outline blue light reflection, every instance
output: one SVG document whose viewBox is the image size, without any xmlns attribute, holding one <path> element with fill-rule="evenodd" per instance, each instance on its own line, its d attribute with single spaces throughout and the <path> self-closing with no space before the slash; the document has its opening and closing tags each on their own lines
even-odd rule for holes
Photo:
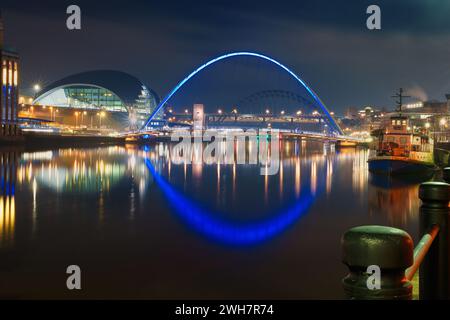
<svg viewBox="0 0 450 320">
<path fill-rule="evenodd" d="M 308 194 L 303 194 L 294 205 L 277 213 L 276 216 L 261 221 L 243 224 L 239 224 L 226 221 L 214 217 L 214 212 L 206 210 L 178 191 L 157 172 L 148 158 L 145 161 L 155 181 L 161 189 L 178 215 L 197 231 L 210 238 L 225 244 L 234 245 L 248 245 L 260 243 L 273 237 L 282 232 L 308 211 L 315 199 L 316 195 Z"/>
</svg>

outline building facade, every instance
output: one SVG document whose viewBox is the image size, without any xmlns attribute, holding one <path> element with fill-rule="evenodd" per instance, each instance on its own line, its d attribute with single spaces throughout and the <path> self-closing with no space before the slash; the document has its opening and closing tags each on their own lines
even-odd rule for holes
<svg viewBox="0 0 450 320">
<path fill-rule="evenodd" d="M 0 108 L 0 121 L 1 123 L 0 136 L 14 136 L 19 134 L 19 131 L 17 123 L 18 107 L 19 91 L 19 57 L 17 53 L 12 50 L 8 50 L 5 46 L 4 41 L 4 33 L 3 22 L 0 11 L 0 58 L 2 71 L 1 72 Z"/>
<path fill-rule="evenodd" d="M 104 114 L 105 118 L 102 124 L 106 125 L 108 120 L 109 126 L 119 130 L 140 128 L 159 103 L 159 98 L 157 94 L 135 77 L 123 72 L 112 70 L 94 70 L 68 76 L 44 87 L 36 96 L 32 103 L 35 113 L 39 111 L 39 107 L 48 107 L 40 114 L 43 118 L 48 110 L 59 110 L 59 117 L 50 117 L 53 121 L 64 124 L 76 124 L 81 122 L 81 117 L 77 120 L 76 114 L 87 115 L 84 124 L 91 127 L 97 120 L 89 121 L 90 115 Z M 71 114 L 73 119 L 69 118 Z"/>
</svg>

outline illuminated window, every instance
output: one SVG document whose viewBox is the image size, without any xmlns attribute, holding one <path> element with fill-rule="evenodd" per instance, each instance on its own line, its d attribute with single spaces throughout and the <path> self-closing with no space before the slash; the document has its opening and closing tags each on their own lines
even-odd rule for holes
<svg viewBox="0 0 450 320">
<path fill-rule="evenodd" d="M 14 66 L 14 86 L 17 86 L 18 84 L 18 75 L 17 64 L 15 61 Z"/>
<path fill-rule="evenodd" d="M 4 59 L 3 63 L 3 67 L 2 65 L 3 70 L 2 75 L 2 84 L 6 85 L 7 83 L 7 69 L 6 62 Z"/>
<path fill-rule="evenodd" d="M 13 83 L 12 74 L 13 76 L 12 69 L 12 63 L 10 62 L 9 61 L 8 77 L 8 84 L 10 85 L 14 84 Z"/>
</svg>

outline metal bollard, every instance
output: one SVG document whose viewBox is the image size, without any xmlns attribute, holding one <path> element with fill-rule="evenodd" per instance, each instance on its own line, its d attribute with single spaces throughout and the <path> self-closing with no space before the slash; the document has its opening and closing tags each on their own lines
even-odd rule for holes
<svg viewBox="0 0 450 320">
<path fill-rule="evenodd" d="M 420 299 L 449 299 L 449 288 L 450 284 L 449 271 L 449 217 L 450 185 L 442 182 L 427 182 L 421 184 L 419 190 L 419 197 L 422 201 L 422 205 L 420 209 L 420 234 L 424 234 L 435 224 L 439 225 L 440 230 L 432 244 L 419 270 L 419 295 Z"/>
<path fill-rule="evenodd" d="M 344 290 L 348 298 L 353 299 L 401 300 L 412 299 L 412 284 L 405 278 L 405 270 L 413 264 L 413 241 L 409 234 L 402 230 L 389 227 L 372 225 L 374 226 L 363 226 L 352 228 L 345 233 L 341 240 L 343 263 L 347 265 L 350 272 L 343 280 L 343 284 Z M 367 268 L 373 264 L 379 267 L 381 272 L 380 277 L 380 289 L 369 289 L 367 282 L 370 275 L 367 272 Z"/>
<path fill-rule="evenodd" d="M 450 167 L 447 167 L 443 169 L 443 180 L 448 183 L 450 182 Z"/>
</svg>

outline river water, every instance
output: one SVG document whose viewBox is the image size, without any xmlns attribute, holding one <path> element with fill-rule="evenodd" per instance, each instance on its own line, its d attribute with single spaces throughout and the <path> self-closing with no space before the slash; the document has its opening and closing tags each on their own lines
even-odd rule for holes
<svg viewBox="0 0 450 320">
<path fill-rule="evenodd" d="M 225 164 L 217 157 L 205 157 L 201 163 L 188 163 L 172 158 L 173 145 L 162 143 L 139 147 L 134 145 L 79 148 L 46 149 L 37 151 L 10 149 L 1 149 L 0 242 L 0 298 L 103 298 L 194 299 L 198 298 L 251 299 L 327 299 L 344 298 L 340 283 L 347 271 L 340 259 L 340 237 L 349 227 L 366 224 L 382 224 L 406 229 L 417 242 L 419 200 L 417 196 L 419 181 L 394 180 L 371 176 L 367 168 L 368 149 L 339 149 L 320 143 L 297 140 L 281 142 L 279 171 L 272 175 L 261 174 L 260 164 Z M 81 269 L 81 290 L 67 290 L 66 285 L 66 267 L 77 264 Z"/>
</svg>

